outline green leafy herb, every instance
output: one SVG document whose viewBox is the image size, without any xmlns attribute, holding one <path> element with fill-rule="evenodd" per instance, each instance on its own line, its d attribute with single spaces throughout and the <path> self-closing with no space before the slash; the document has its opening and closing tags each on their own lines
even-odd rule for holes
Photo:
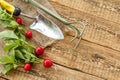
<svg viewBox="0 0 120 80">
<path fill-rule="evenodd" d="M 20 25 L 18 25 L 12 15 L 8 14 L 6 11 L 1 8 L 0 9 L 0 22 L 5 28 L 9 28 L 11 30 L 5 30 L 1 32 L 0 33 L 0 39 L 4 39 L 6 42 L 5 46 L 4 47 L 4 51 L 8 53 L 9 54 L 1 57 L 0 58 L 0 64 L 3 64 L 5 66 L 2 72 L 3 74 L 7 74 L 10 70 L 15 69 L 22 63 L 32 63 L 30 62 L 35 63 L 40 63 L 41 61 L 40 59 L 36 57 L 33 53 L 33 50 L 35 47 L 26 41 L 25 36 L 23 35 L 25 31 Z"/>
<path fill-rule="evenodd" d="M 9 14 L 6 11 L 1 8 L 0 8 L 0 22 L 5 28 L 8 27 L 8 28 L 16 29 L 17 27 L 19 30 L 20 28 L 18 28 L 19 27 L 21 26 L 17 24 L 17 22 L 14 19 L 13 16 Z M 21 27 L 22 28 L 22 27 Z"/>
</svg>

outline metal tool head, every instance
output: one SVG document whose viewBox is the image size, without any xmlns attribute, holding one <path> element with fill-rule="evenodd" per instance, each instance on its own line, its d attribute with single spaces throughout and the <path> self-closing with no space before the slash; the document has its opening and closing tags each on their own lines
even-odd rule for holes
<svg viewBox="0 0 120 80">
<path fill-rule="evenodd" d="M 30 28 L 39 32 L 51 38 L 56 39 L 64 39 L 63 33 L 62 32 L 58 26 L 53 22 L 51 20 L 40 14 L 37 16 L 36 17 L 36 21 L 34 21 L 34 22 L 30 27 Z"/>
</svg>

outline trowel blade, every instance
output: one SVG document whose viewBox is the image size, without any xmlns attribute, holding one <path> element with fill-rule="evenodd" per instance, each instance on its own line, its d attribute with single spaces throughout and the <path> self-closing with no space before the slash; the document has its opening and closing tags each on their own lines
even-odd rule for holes
<svg viewBox="0 0 120 80">
<path fill-rule="evenodd" d="M 44 16 L 40 15 L 36 17 L 39 17 L 36 19 L 39 19 L 35 21 L 30 27 L 30 28 L 39 32 L 51 38 L 56 39 L 64 39 L 63 33 L 62 32 L 58 26 L 53 22 L 48 19 L 47 20 Z"/>
</svg>

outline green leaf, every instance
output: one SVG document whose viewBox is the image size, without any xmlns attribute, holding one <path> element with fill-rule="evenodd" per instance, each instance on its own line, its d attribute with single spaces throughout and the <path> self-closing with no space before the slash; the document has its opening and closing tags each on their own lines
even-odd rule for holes
<svg viewBox="0 0 120 80">
<path fill-rule="evenodd" d="M 15 59 L 15 49 L 14 48 L 10 50 L 9 55 L 14 58 L 12 59 Z"/>
<path fill-rule="evenodd" d="M 24 49 L 21 50 L 26 54 L 31 56 L 32 57 L 38 58 L 35 56 L 35 55 L 29 52 Z"/>
<path fill-rule="evenodd" d="M 15 42 L 19 47 L 22 46 L 23 46 L 21 41 L 19 40 L 15 40 L 14 44 Z"/>
<path fill-rule="evenodd" d="M 0 32 L 0 39 L 18 39 L 18 38 L 13 31 L 9 30 L 5 30 L 5 31 Z"/>
<path fill-rule="evenodd" d="M 11 21 L 9 25 L 13 28 L 15 29 L 16 28 L 19 26 L 16 22 L 17 21 Z"/>
<path fill-rule="evenodd" d="M 6 66 L 5 64 L 4 70 L 3 68 L 2 72 L 4 75 L 8 73 L 12 68 L 13 70 L 14 65 L 13 67 L 13 64 L 7 64 Z"/>
<path fill-rule="evenodd" d="M 25 40 L 26 40 L 26 37 L 24 35 L 20 34 L 20 39 Z"/>
<path fill-rule="evenodd" d="M 11 48 L 16 47 L 17 44 L 14 42 L 8 42 L 10 43 L 6 43 L 4 47 L 4 51 L 10 51 L 10 49 L 13 49 Z"/>
<path fill-rule="evenodd" d="M 23 55 L 25 56 L 25 61 L 30 62 L 31 56 L 28 54 Z"/>
<path fill-rule="evenodd" d="M 12 15 L 7 13 L 7 12 L 0 7 L 0 23 L 5 27 L 11 27 L 10 24 L 11 21 L 14 21 L 14 19 Z"/>
<path fill-rule="evenodd" d="M 15 56 L 21 59 L 24 59 L 25 61 L 25 58 L 23 54 L 20 50 L 16 50 Z"/>
<path fill-rule="evenodd" d="M 24 29 L 20 26 L 19 25 L 18 30 L 22 30 Z"/>
<path fill-rule="evenodd" d="M 8 55 L 0 57 L 0 64 L 6 64 L 11 63 L 15 63 L 14 58 Z"/>
<path fill-rule="evenodd" d="M 34 63 L 35 61 L 36 63 L 36 58 L 31 58 L 30 62 Z"/>
<path fill-rule="evenodd" d="M 3 27 L 8 27 L 10 22 L 9 21 L 1 20 L 0 19 L 0 23 L 2 23 Z"/>
<path fill-rule="evenodd" d="M 7 20 L 11 19 L 9 20 L 13 20 L 14 19 L 12 15 L 7 12 L 5 11 L 7 10 L 3 10 L 1 7 L 0 9 L 0 14 L 1 14 L 0 18 L 2 18 Z"/>
<path fill-rule="evenodd" d="M 29 52 L 33 52 L 34 50 L 34 48 L 32 47 L 28 47 L 27 51 Z"/>
</svg>

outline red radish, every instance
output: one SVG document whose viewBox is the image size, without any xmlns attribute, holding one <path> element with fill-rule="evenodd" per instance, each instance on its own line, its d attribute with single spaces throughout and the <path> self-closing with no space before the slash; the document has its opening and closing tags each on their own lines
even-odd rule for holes
<svg viewBox="0 0 120 80">
<path fill-rule="evenodd" d="M 43 63 L 43 66 L 46 68 L 50 68 L 53 64 L 52 60 L 50 59 L 45 59 Z"/>
<path fill-rule="evenodd" d="M 43 55 L 44 51 L 44 48 L 40 47 L 37 47 L 34 52 L 37 56 Z"/>
<path fill-rule="evenodd" d="M 31 37 L 32 39 L 32 31 L 28 31 L 26 34 L 26 37 L 30 39 Z"/>
<path fill-rule="evenodd" d="M 16 21 L 20 26 L 22 23 L 22 19 L 19 17 L 18 18 L 17 16 Z"/>
<path fill-rule="evenodd" d="M 28 63 L 24 65 L 24 69 L 25 71 L 29 71 L 32 67 L 33 66 L 29 63 Z"/>
</svg>

